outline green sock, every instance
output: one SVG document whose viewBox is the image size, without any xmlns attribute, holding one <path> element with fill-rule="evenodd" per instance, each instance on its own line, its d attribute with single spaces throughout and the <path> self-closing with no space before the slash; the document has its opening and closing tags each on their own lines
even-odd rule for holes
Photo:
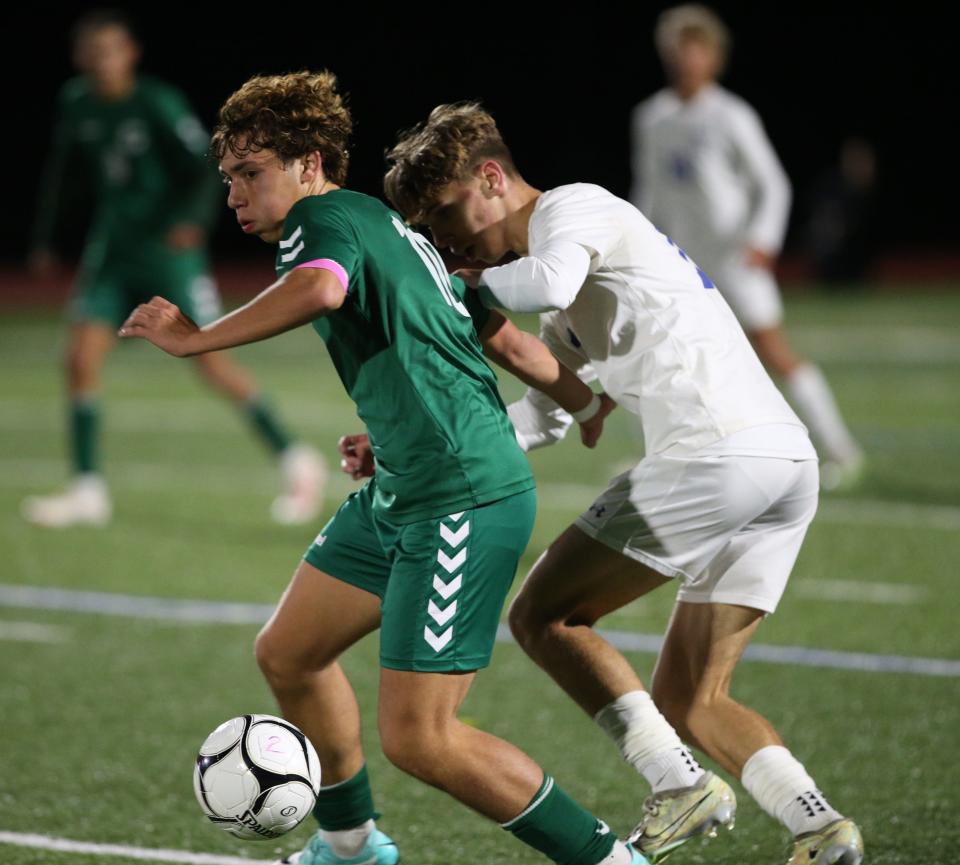
<svg viewBox="0 0 960 865">
<path fill-rule="evenodd" d="M 356 775 L 346 781 L 327 787 L 322 786 L 312 813 L 322 829 L 329 831 L 351 829 L 380 816 L 374 811 L 373 797 L 365 764 Z"/>
<path fill-rule="evenodd" d="M 257 434 L 274 454 L 280 454 L 290 446 L 291 442 L 290 437 L 278 420 L 274 412 L 261 397 L 255 396 L 245 403 L 244 409 Z"/>
<path fill-rule="evenodd" d="M 69 438 L 69 451 L 72 469 L 75 474 L 95 473 L 99 471 L 99 457 L 98 448 L 100 412 L 98 399 L 77 398 L 71 400 L 69 407 L 68 434 Z"/>
<path fill-rule="evenodd" d="M 550 775 L 545 775 L 543 783 L 532 801 L 521 814 L 502 826 L 521 841 L 539 851 L 559 865 L 595 865 L 609 855 L 617 839 L 605 824 L 585 810 L 556 785 Z"/>
</svg>

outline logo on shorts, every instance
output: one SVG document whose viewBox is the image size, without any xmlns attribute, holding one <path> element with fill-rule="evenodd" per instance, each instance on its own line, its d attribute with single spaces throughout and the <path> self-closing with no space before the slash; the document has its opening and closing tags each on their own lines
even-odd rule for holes
<svg viewBox="0 0 960 865">
<path fill-rule="evenodd" d="M 594 515 L 598 518 L 602 517 L 606 510 L 606 506 L 596 503 L 587 510 L 595 514 Z"/>
<path fill-rule="evenodd" d="M 439 574 L 434 574 L 433 588 L 443 601 L 447 601 L 460 590 L 462 583 L 462 568 L 467 558 L 466 544 L 470 530 L 470 520 L 458 525 L 465 511 L 442 518 L 450 524 L 441 521 L 439 529 L 442 542 L 437 553 L 437 562 L 448 578 L 446 582 Z M 458 602 L 455 598 L 444 607 L 440 607 L 434 599 L 429 598 L 427 612 L 438 628 L 442 628 L 456 615 Z M 437 654 L 443 650 L 453 637 L 454 628 L 452 624 L 440 633 L 434 632 L 428 624 L 424 628 L 424 638 Z"/>
<path fill-rule="evenodd" d="M 322 533 L 319 533 L 314 542 L 314 546 L 321 546 L 327 541 L 327 536 Z"/>
</svg>

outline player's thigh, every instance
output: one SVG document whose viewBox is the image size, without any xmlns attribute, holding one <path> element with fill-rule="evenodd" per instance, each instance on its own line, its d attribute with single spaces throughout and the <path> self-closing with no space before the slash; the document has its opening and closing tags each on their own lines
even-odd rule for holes
<svg viewBox="0 0 960 865">
<path fill-rule="evenodd" d="M 69 328 L 68 343 L 65 355 L 65 363 L 72 392 L 85 392 L 95 389 L 99 382 L 100 373 L 106 356 L 116 342 L 115 331 L 111 325 L 103 321 L 93 320 L 73 321 Z"/>
<path fill-rule="evenodd" d="M 765 614 L 774 613 L 781 598 L 818 504 L 819 482 L 817 460 L 798 461 L 761 457 L 727 457 L 730 472 L 742 478 L 741 486 L 752 491 L 764 504 L 753 516 L 734 531 L 715 552 L 705 566 L 684 580 L 678 592 L 678 600 L 693 604 L 729 604 L 762 610 Z"/>
<path fill-rule="evenodd" d="M 511 606 L 511 623 L 514 628 L 525 631 L 531 627 L 559 622 L 570 624 L 592 624 L 598 619 L 667 582 L 671 579 L 586 534 L 582 529 L 574 525 L 569 527 L 550 545 L 533 566 Z"/>
<path fill-rule="evenodd" d="M 652 679 L 652 692 L 658 703 L 680 702 L 687 705 L 695 699 L 705 699 L 727 693 L 733 672 L 764 614 L 762 610 L 738 605 L 711 603 L 687 603 L 679 600 L 674 609 Z"/>
<path fill-rule="evenodd" d="M 380 604 L 377 596 L 358 588 L 316 568 L 302 560 L 277 607 L 258 638 L 258 657 L 268 666 L 279 671 L 322 669 L 337 658 L 341 653 L 380 626 Z"/>
<path fill-rule="evenodd" d="M 160 247 L 151 252 L 145 272 L 148 276 L 137 288 L 147 298 L 157 295 L 163 297 L 178 306 L 181 311 L 199 325 L 203 326 L 222 316 L 223 310 L 219 292 L 210 271 L 206 255 L 202 250 L 195 249 L 175 251 Z"/>
<path fill-rule="evenodd" d="M 418 672 L 449 673 L 470 672 L 486 666 L 490 660 L 503 606 L 534 523 L 536 503 L 535 491 L 531 490 L 460 513 L 399 526 L 381 520 L 377 525 L 392 562 L 389 584 L 384 597 L 380 663 L 385 668 Z"/>
<path fill-rule="evenodd" d="M 596 543 L 589 545 L 570 532 L 566 540 L 576 538 L 583 553 L 577 557 L 576 566 L 592 576 L 570 577 L 581 582 L 586 589 L 608 583 L 616 588 L 613 600 L 629 601 L 633 584 L 634 597 L 670 578 L 678 578 L 683 584 L 696 578 L 737 531 L 767 507 L 770 499 L 738 467 L 736 458 L 706 455 L 685 457 L 650 455 L 630 470 L 614 478 L 604 492 L 577 519 L 574 526 Z M 565 568 L 564 557 L 572 552 L 561 548 L 553 558 L 553 572 Z"/>
<path fill-rule="evenodd" d="M 128 274 L 121 263 L 111 258 L 97 258 L 92 261 L 82 261 L 67 307 L 67 316 L 72 325 L 80 326 L 89 325 L 109 330 L 112 335 L 123 322 L 133 307 L 127 290 Z"/>
<path fill-rule="evenodd" d="M 319 669 L 334 660 L 341 652 L 380 626 L 382 599 L 391 569 L 372 523 L 372 494 L 367 486 L 348 498 L 311 544 L 275 612 L 258 639 L 258 657 L 276 667 L 300 669 Z"/>
<path fill-rule="evenodd" d="M 773 275 L 769 270 L 748 265 L 742 260 L 742 254 L 737 252 L 717 268 L 716 274 L 710 273 L 718 288 L 744 329 L 748 332 L 779 326 L 783 319 L 783 303 L 779 288 Z"/>
<path fill-rule="evenodd" d="M 390 751 L 391 741 L 397 749 L 413 741 L 442 737 L 444 728 L 457 717 L 460 707 L 475 677 L 476 672 L 427 672 L 381 668 L 378 708 L 378 723 L 385 750 Z"/>
</svg>

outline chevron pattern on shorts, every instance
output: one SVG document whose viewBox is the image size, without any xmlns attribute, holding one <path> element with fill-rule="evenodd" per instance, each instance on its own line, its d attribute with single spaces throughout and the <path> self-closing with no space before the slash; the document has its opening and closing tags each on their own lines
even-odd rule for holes
<svg viewBox="0 0 960 865">
<path fill-rule="evenodd" d="M 440 542 L 437 553 L 437 563 L 444 576 L 434 573 L 433 587 L 441 602 L 449 602 L 443 607 L 434 597 L 428 600 L 427 612 L 435 628 L 444 630 L 435 631 L 429 623 L 424 627 L 424 639 L 436 653 L 442 651 L 454 636 L 454 626 L 451 622 L 457 614 L 458 602 L 454 597 L 462 587 L 462 570 L 467 558 L 466 543 L 470 533 L 470 520 L 461 521 L 465 512 L 460 512 L 443 518 L 439 525 Z"/>
</svg>

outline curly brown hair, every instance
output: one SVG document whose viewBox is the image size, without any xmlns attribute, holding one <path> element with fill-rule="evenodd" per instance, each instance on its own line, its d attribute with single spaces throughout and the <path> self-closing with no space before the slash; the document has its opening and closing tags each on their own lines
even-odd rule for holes
<svg viewBox="0 0 960 865">
<path fill-rule="evenodd" d="M 303 71 L 281 75 L 254 76 L 229 97 L 221 108 L 211 142 L 211 152 L 219 161 L 228 149 L 237 157 L 266 149 L 274 150 L 284 163 L 314 151 L 320 151 L 325 177 L 340 186 L 345 183 L 349 159 L 348 140 L 352 131 L 352 119 L 343 96 L 337 92 L 337 79 L 333 73 L 325 70 L 318 72 Z"/>
<path fill-rule="evenodd" d="M 465 180 L 480 163 L 487 159 L 494 159 L 500 163 L 508 175 L 515 177 L 517 172 L 511 153 L 504 142 L 493 118 L 477 101 L 439 105 L 433 109 L 427 120 L 400 134 L 397 143 L 386 154 L 389 168 L 384 179 L 385 194 L 392 204 L 412 223 L 423 222 L 425 214 L 434 203 L 441 189 L 450 182 Z"/>
</svg>

